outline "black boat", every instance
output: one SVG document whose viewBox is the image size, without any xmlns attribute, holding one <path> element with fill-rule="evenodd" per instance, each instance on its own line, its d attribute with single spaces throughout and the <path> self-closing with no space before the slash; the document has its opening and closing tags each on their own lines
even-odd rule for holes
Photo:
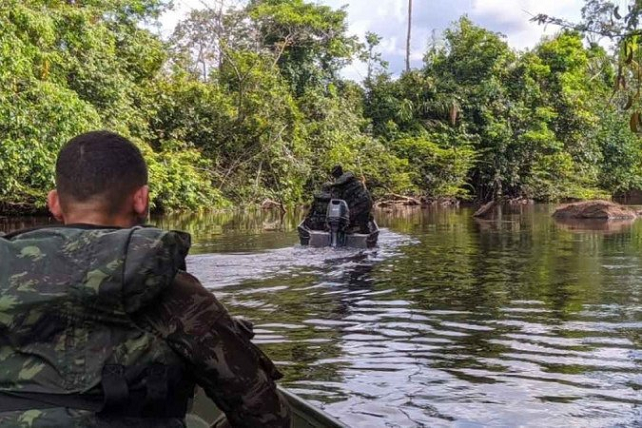
<svg viewBox="0 0 642 428">
<path fill-rule="evenodd" d="M 368 224 L 369 233 L 351 233 L 346 231 L 349 224 L 349 211 L 347 203 L 343 200 L 337 199 L 332 199 L 328 205 L 325 228 L 322 230 L 315 230 L 311 228 L 307 219 L 301 222 L 298 227 L 298 231 L 301 245 L 313 247 L 317 248 L 322 247 L 334 247 L 371 248 L 376 246 L 379 234 L 379 229 L 377 224 L 373 219 Z"/>
</svg>

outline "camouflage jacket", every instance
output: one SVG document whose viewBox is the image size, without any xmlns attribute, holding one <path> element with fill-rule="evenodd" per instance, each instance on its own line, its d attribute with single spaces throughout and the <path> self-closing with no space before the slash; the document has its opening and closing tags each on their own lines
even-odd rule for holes
<svg viewBox="0 0 642 428">
<path fill-rule="evenodd" d="M 366 228 L 367 223 L 371 217 L 371 212 L 373 205 L 372 197 L 364 184 L 360 181 L 350 172 L 346 172 L 335 181 L 332 185 L 332 194 L 333 198 L 342 199 L 346 201 L 350 210 L 350 218 L 351 226 L 362 229 Z"/>
<path fill-rule="evenodd" d="M 345 200 L 349 205 L 359 204 L 372 205 L 372 199 L 370 194 L 362 182 L 355 177 L 353 173 L 349 172 L 346 172 L 335 181 L 332 185 L 332 197 Z"/>
<path fill-rule="evenodd" d="M 275 391 L 274 379 L 279 374 L 270 361 L 251 342 L 216 299 L 194 278 L 181 271 L 189 246 L 189 235 L 148 228 L 119 230 L 60 227 L 26 232 L 8 240 L 0 239 L 0 393 L 5 392 L 93 395 L 100 392 L 102 371 L 106 365 L 117 364 L 127 367 L 158 364 L 185 369 L 185 379 L 198 383 L 226 414 L 232 426 L 289 426 L 289 411 Z M 170 417 L 154 420 L 138 417 L 101 416 L 92 411 L 57 407 L 0 412 L 0 426 L 160 426 L 184 426 L 183 417 Z"/>
</svg>

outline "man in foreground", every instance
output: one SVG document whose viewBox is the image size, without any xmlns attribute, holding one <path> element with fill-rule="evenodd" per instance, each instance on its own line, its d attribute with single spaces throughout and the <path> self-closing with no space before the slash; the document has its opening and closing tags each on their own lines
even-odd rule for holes
<svg viewBox="0 0 642 428">
<path fill-rule="evenodd" d="M 184 272 L 191 237 L 180 232 L 138 227 L 147 219 L 149 204 L 146 165 L 137 147 L 117 134 L 100 131 L 79 135 L 64 146 L 56 163 L 56 189 L 47 196 L 50 212 L 64 225 L 14 233 L 0 239 L 0 426 L 66 427 L 71 426 L 132 426 L 181 427 L 196 384 L 222 409 L 233 427 L 289 427 L 289 407 L 276 390 L 275 380 L 281 376 L 271 361 L 250 340 L 250 335 L 194 277 Z"/>
</svg>

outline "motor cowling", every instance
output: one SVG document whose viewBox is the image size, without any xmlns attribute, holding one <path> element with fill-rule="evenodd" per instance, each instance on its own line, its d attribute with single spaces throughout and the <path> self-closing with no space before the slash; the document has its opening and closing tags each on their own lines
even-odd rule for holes
<svg viewBox="0 0 642 428">
<path fill-rule="evenodd" d="M 350 216 L 349 208 L 347 203 L 345 200 L 337 199 L 332 199 L 328 205 L 326 220 L 331 235 L 330 244 L 333 247 L 341 246 L 345 244 L 345 232 L 349 226 Z"/>
</svg>

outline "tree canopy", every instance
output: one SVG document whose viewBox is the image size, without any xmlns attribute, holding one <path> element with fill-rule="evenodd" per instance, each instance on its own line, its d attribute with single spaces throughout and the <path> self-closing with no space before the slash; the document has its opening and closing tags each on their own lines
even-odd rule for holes
<svg viewBox="0 0 642 428">
<path fill-rule="evenodd" d="M 268 197 L 288 204 L 306 201 L 310 192 L 329 178 L 330 167 L 339 162 L 362 178 L 377 197 L 400 194 L 433 198 L 450 197 L 485 200 L 498 197 L 525 197 L 543 200 L 604 196 L 641 188 L 642 148 L 637 137 L 629 130 L 631 119 L 621 112 L 639 105 L 639 88 L 613 95 L 613 88 L 631 82 L 638 54 L 637 39 L 630 35 L 624 49 L 635 52 L 630 62 L 591 43 L 576 28 L 566 29 L 522 53 L 510 49 L 503 35 L 483 29 L 464 16 L 443 33 L 443 44 L 427 48 L 422 67 L 393 76 L 379 50 L 380 37 L 368 33 L 364 44 L 348 33 L 346 12 L 302 0 L 255 0 L 237 8 L 196 10 L 180 23 L 171 38 L 164 41 L 147 28 L 169 5 L 162 0 L 121 0 L 99 1 L 6 0 L 0 13 L 0 208 L 43 206 L 45 193 L 53 184 L 53 161 L 61 145 L 73 135 L 91 129 L 108 128 L 124 134 L 140 146 L 150 165 L 155 208 L 164 210 L 214 208 L 258 202 Z M 362 85 L 347 80 L 340 74 L 344 66 L 357 58 L 368 62 L 368 73 Z M 616 13 L 606 2 L 588 0 L 584 15 L 609 16 Z"/>
</svg>

